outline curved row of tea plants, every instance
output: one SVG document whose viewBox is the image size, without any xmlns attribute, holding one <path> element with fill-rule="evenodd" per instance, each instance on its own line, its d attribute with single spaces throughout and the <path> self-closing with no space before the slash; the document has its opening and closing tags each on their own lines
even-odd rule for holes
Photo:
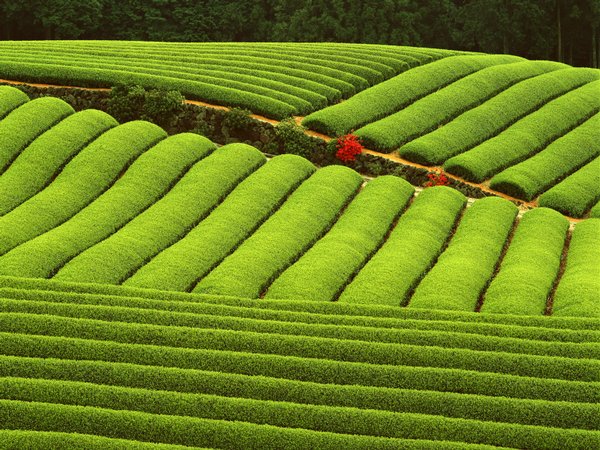
<svg viewBox="0 0 600 450">
<path fill-rule="evenodd" d="M 517 448 L 595 448 L 600 442 L 598 395 L 600 340 L 596 319 L 547 317 L 542 318 L 404 309 L 328 302 L 267 300 L 261 301 L 92 284 L 0 277 L 0 386 L 0 437 L 25 445 L 66 445 L 72 442 L 128 448 L 177 448 L 181 446 L 231 448 L 316 448 L 440 448 L 486 448 L 490 446 Z"/>
<path fill-rule="evenodd" d="M 224 105 L 241 107 L 276 118 L 281 118 L 314 111 L 416 66 L 457 53 L 450 51 L 391 46 L 322 44 L 211 43 L 197 44 L 101 41 L 6 42 L 0 43 L 0 78 L 22 81 L 37 81 L 95 87 L 106 87 L 120 83 L 134 83 L 148 87 L 178 90 L 190 98 Z"/>
</svg>

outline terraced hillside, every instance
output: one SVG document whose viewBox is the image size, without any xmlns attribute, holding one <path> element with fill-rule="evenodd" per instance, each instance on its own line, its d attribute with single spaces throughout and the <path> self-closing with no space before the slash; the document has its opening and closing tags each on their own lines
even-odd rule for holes
<svg viewBox="0 0 600 450">
<path fill-rule="evenodd" d="M 309 113 L 414 67 L 462 52 L 382 45 L 241 43 L 179 43 L 99 41 L 0 41 L 0 78 L 23 81 L 53 82 L 78 86 L 107 87 L 122 83 L 134 83 L 146 86 L 179 90 L 189 98 L 225 105 L 245 107 L 255 112 L 276 118 Z"/>
<path fill-rule="evenodd" d="M 75 448 L 185 448 L 310 449 L 487 448 L 588 449 L 600 446 L 599 367 L 600 336 L 596 320 L 444 312 L 292 300 L 260 301 L 106 286 L 3 278 L 0 349 L 2 398 L 0 402 L 0 446 L 38 448 L 71 446 Z"/>
<path fill-rule="evenodd" d="M 400 178 L 385 175 L 366 183 L 358 173 L 342 165 L 319 168 L 296 155 L 280 155 L 269 160 L 255 148 L 241 143 L 218 147 L 199 135 L 187 133 L 167 137 L 164 131 L 148 122 L 136 121 L 119 125 L 106 114 L 91 110 L 74 113 L 62 100 L 45 97 L 18 105 L 24 99 L 11 88 L 4 88 L 6 103 L 14 108 L 0 123 L 0 134 L 5 140 L 0 157 L 6 162 L 0 180 L 0 274 L 88 283 L 101 283 L 252 298 L 312 300 L 395 305 L 416 308 L 530 314 L 600 316 L 600 281 L 599 272 L 600 220 L 592 218 L 578 224 L 572 234 L 567 220 L 557 212 L 541 208 L 517 217 L 517 206 L 495 196 L 469 203 L 462 193 L 446 187 L 429 188 L 415 196 L 415 188 Z M 40 128 L 28 126 L 33 120 Z"/>
</svg>

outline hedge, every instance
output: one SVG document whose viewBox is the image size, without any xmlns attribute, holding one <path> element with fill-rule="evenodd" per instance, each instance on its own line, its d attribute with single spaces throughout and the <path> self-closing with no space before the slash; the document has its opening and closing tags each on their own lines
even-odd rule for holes
<svg viewBox="0 0 600 450">
<path fill-rule="evenodd" d="M 50 186 L 32 197 L 15 209 L 0 218 L 0 255 L 25 242 L 57 226 L 74 215 L 114 184 L 123 170 L 127 168 L 137 157 L 166 137 L 166 133 L 157 126 L 147 122 L 133 121 L 111 129 L 90 144 L 66 165 Z M 28 103 L 33 104 L 35 100 Z"/>
<path fill-rule="evenodd" d="M 161 76 L 118 70 L 69 67 L 40 63 L 27 63 L 15 61 L 9 61 L 2 64 L 0 72 L 2 77 L 34 82 L 41 81 L 48 83 L 53 83 L 84 86 L 107 87 L 118 84 L 138 84 L 148 88 L 153 88 L 169 90 L 177 90 L 187 97 L 228 106 L 237 106 L 249 109 L 256 113 L 263 114 L 276 119 L 281 119 L 298 113 L 298 109 L 290 104 L 266 96 L 231 88 L 197 81 L 185 80 L 168 76 L 168 72 Z"/>
<path fill-rule="evenodd" d="M 592 208 L 590 212 L 591 217 L 600 217 L 600 207 L 597 205 L 600 200 L 600 157 L 597 157 L 544 193 L 540 196 L 538 202 L 540 206 L 552 208 L 564 214 L 574 217 L 582 217 L 586 212 Z M 575 148 L 569 144 L 569 158 L 576 158 L 576 153 L 585 149 L 586 145 Z M 565 165 L 569 160 L 563 160 Z M 593 141 L 597 142 L 596 137 Z"/>
<path fill-rule="evenodd" d="M 589 83 L 554 100 L 549 102 L 536 111 L 518 121 L 498 135 L 463 153 L 447 160 L 444 164 L 445 171 L 475 182 L 481 182 L 508 167 L 521 162 L 537 154 L 557 139 L 575 129 L 600 111 L 600 81 Z M 592 148 L 587 151 L 589 160 L 591 155 L 600 154 L 600 144 L 592 143 Z M 542 163 L 538 158 L 537 167 L 539 171 L 545 172 L 546 167 L 555 165 L 556 161 Z M 588 128 L 597 130 L 600 124 L 600 120 L 595 120 Z M 585 146 L 588 142 L 582 141 L 578 145 Z M 576 167 L 577 159 L 571 164 Z"/>
<path fill-rule="evenodd" d="M 476 55 L 472 56 L 453 56 L 422 66 L 412 69 L 362 92 L 342 103 L 324 109 L 308 115 L 303 121 L 303 125 L 320 132 L 334 136 L 343 134 L 371 122 L 381 119 L 402 109 L 411 103 L 465 76 L 489 66 L 520 61 L 522 58 L 505 55 Z"/>
<path fill-rule="evenodd" d="M 486 293 L 481 311 L 491 313 L 501 313 L 531 315 L 545 314 L 547 301 L 558 273 L 569 222 L 564 216 L 552 210 L 544 208 L 537 208 L 524 214 L 517 227 L 509 247 L 496 276 L 492 281 Z"/>
<path fill-rule="evenodd" d="M 535 357 L 498 353 L 442 350 L 449 355 L 460 353 L 474 356 L 487 355 L 482 366 L 469 369 L 403 365 L 387 365 L 279 355 L 170 347 L 155 345 L 130 344 L 119 342 L 49 336 L 18 334 L 14 332 L 1 332 L 0 347 L 4 356 L 18 356 L 32 358 L 54 358 L 70 360 L 90 360 L 183 369 L 189 369 L 254 376 L 262 376 L 327 384 L 397 388 L 486 395 L 490 396 L 584 403 L 597 403 L 600 399 L 600 382 L 576 381 L 551 377 L 557 372 L 556 361 L 569 360 L 564 358 Z M 511 369 L 505 366 L 508 359 L 522 360 L 522 368 L 532 373 L 538 372 L 538 376 L 506 373 Z M 580 375 L 598 374 L 597 361 L 590 361 L 579 368 Z M 412 346 L 408 348 L 416 358 L 426 347 Z M 504 374 L 488 371 L 488 364 L 494 364 L 494 370 L 502 370 Z M 564 374 L 571 377 L 570 367 L 564 367 Z M 541 366 L 533 365 L 534 360 L 545 361 Z M 477 366 L 477 359 L 472 359 L 471 366 Z"/>
<path fill-rule="evenodd" d="M 492 336 L 453 328 L 453 323 L 448 324 L 443 330 L 399 329 L 381 329 L 371 326 L 340 326 L 336 324 L 307 324 L 265 319 L 241 318 L 226 316 L 150 310 L 128 307 L 84 305 L 73 303 L 60 303 L 44 301 L 0 299 L 3 312 L 8 312 L 121 322 L 131 324 L 189 327 L 211 330 L 225 330 L 275 334 L 294 336 L 318 337 L 352 341 L 434 346 L 448 348 L 459 348 L 483 351 L 494 351 L 545 356 L 555 356 L 585 359 L 600 359 L 600 345 L 596 343 L 562 343 L 554 341 L 549 343 L 533 339 L 523 338 L 511 338 L 504 335 Z"/>
<path fill-rule="evenodd" d="M 563 63 L 540 61 L 525 61 L 508 64 L 497 65 L 485 68 L 458 80 L 439 90 L 415 102 L 403 109 L 380 120 L 371 123 L 355 131 L 367 147 L 378 151 L 389 152 L 401 146 L 409 141 L 432 131 L 441 125 L 448 122 L 464 112 L 475 107 L 520 81 L 548 72 L 568 67 Z"/>
<path fill-rule="evenodd" d="M 265 298 L 286 298 L 298 300 L 333 301 L 353 276 L 367 261 L 383 242 L 394 221 L 403 211 L 415 190 L 408 182 L 400 178 L 391 176 L 383 176 L 370 181 L 351 203 L 329 232 L 296 262 L 277 278 L 266 293 Z"/>
<path fill-rule="evenodd" d="M 82 360 L 66 360 L 1 356 L 0 375 L 4 377 L 22 377 L 61 381 L 78 381 L 103 385 L 197 394 L 202 394 L 302 404 L 360 408 L 374 410 L 439 415 L 450 417 L 563 428 L 596 429 L 598 425 L 593 418 L 600 412 L 598 404 L 509 398 L 459 393 L 349 385 L 325 384 L 276 378 L 184 369 Z"/>
<path fill-rule="evenodd" d="M 0 215 L 4 215 L 46 187 L 50 182 L 73 157 L 103 133 L 118 125 L 117 121 L 104 112 L 90 109 L 73 114 L 66 118 L 34 140 L 29 146 L 25 148 L 4 173 L 0 178 Z"/>
<path fill-rule="evenodd" d="M 97 244 L 85 250 L 62 267 L 54 277 L 60 280 L 86 282 L 97 282 L 118 284 L 130 276 L 162 250 L 180 239 L 201 221 L 243 180 L 265 162 L 265 156 L 253 147 L 245 144 L 230 144 L 218 149 L 209 156 L 196 163 L 176 184 L 169 192 L 114 233 Z"/>
<path fill-rule="evenodd" d="M 312 360 L 318 358 L 341 362 L 351 362 L 381 365 L 402 365 L 484 371 L 531 377 L 553 378 L 573 381 L 600 382 L 600 360 L 578 359 L 553 356 L 534 355 L 514 353 L 404 344 L 377 343 L 329 338 L 251 332 L 140 324 L 135 324 L 22 313 L 0 313 L 3 334 L 16 333 L 73 338 L 91 338 L 95 340 L 119 342 L 133 347 L 138 344 L 187 349 L 206 358 L 212 353 L 235 352 L 262 355 L 302 358 Z"/>
<path fill-rule="evenodd" d="M 24 93 L 20 90 L 11 86 L 0 86 L 0 120 L 4 118 L 8 114 L 15 109 L 29 101 L 29 97 Z"/>
<path fill-rule="evenodd" d="M 518 209 L 513 203 L 498 197 L 488 197 L 476 201 L 465 213 L 446 249 L 429 272 L 417 287 L 409 305 L 416 308 L 451 309 L 473 311 L 493 274 L 513 225 Z"/>
<path fill-rule="evenodd" d="M 270 217 L 301 183 L 316 170 L 314 166 L 303 158 L 293 155 L 281 155 L 275 157 L 238 185 L 221 205 L 216 207 L 214 211 L 187 234 L 184 238 L 162 251 L 123 283 L 129 286 L 170 290 L 189 291 L 205 276 L 245 240 L 266 220 Z"/>
<path fill-rule="evenodd" d="M 513 445 L 518 448 L 554 448 L 557 443 L 573 448 L 589 448 L 600 443 L 600 432 L 590 430 L 562 429 L 466 419 L 457 419 L 434 415 L 367 410 L 349 407 L 339 407 L 225 397 L 201 394 L 189 394 L 134 388 L 95 385 L 91 383 L 45 380 L 31 380 L 19 378 L 6 378 L 0 380 L 6 399 L 47 404 L 76 405 L 79 409 L 89 407 L 123 411 L 127 413 L 140 412 L 187 420 L 193 418 L 272 425 L 286 429 L 299 429 L 359 436 L 367 436 L 406 439 L 427 439 L 500 445 Z"/>
<path fill-rule="evenodd" d="M 328 166 L 317 171 L 292 194 L 277 212 L 261 225 L 255 233 L 244 242 L 218 266 L 197 284 L 193 291 L 197 293 L 217 293 L 223 295 L 233 295 L 257 299 L 276 277 L 309 249 L 333 224 L 341 210 L 355 195 L 363 180 L 355 171 L 343 166 Z"/>
<path fill-rule="evenodd" d="M 183 325 L 195 320 L 213 327 L 217 324 L 221 327 L 231 329 L 244 329 L 254 325 L 255 318 L 261 321 L 261 329 L 277 332 L 286 327 L 281 322 L 296 324 L 298 329 L 307 334 L 325 335 L 331 332 L 340 337 L 369 335 L 370 339 L 381 337 L 384 341 L 396 339 L 396 330 L 426 330 L 463 333 L 541 341 L 572 343 L 600 343 L 600 331 L 591 330 L 592 325 L 585 329 L 574 330 L 544 327 L 566 319 L 542 318 L 532 317 L 518 324 L 510 324 L 506 316 L 482 315 L 470 315 L 466 318 L 484 318 L 490 322 L 460 322 L 466 317 L 456 317 L 457 312 L 445 318 L 437 316 L 427 317 L 382 318 L 347 315 L 333 315 L 284 310 L 273 310 L 258 308 L 266 302 L 255 303 L 256 307 L 232 306 L 220 303 L 207 303 L 196 295 L 184 300 L 169 299 L 171 292 L 167 292 L 159 299 L 144 298 L 139 294 L 133 297 L 70 292 L 25 290 L 7 287 L 0 289 L 3 304 L 12 310 L 25 312 L 43 305 L 50 311 L 66 311 L 60 304 L 67 303 L 75 315 L 82 310 L 92 314 L 96 312 L 102 317 L 102 309 L 93 306 L 109 306 L 117 308 L 123 313 L 122 317 L 145 317 L 151 323 L 159 323 L 166 310 L 174 316 L 174 320 Z M 546 350 L 557 352 L 572 351 L 568 346 L 556 345 Z M 423 310 L 405 310 L 401 312 L 416 313 L 428 312 Z M 315 303 L 294 301 L 294 306 Z M 312 324 L 319 327 L 305 327 Z M 55 307 L 49 303 L 59 303 Z M 134 312 L 129 312 L 131 308 L 135 308 Z M 522 318 L 517 315 L 510 318 Z M 32 307 L 27 302 L 34 302 Z M 496 319 L 504 319 L 504 323 Z"/>
<path fill-rule="evenodd" d="M 107 238 L 152 205 L 168 192 L 195 163 L 214 150 L 215 146 L 207 139 L 194 134 L 186 133 L 167 138 L 140 156 L 113 186 L 68 220 L 59 226 L 24 243 L 0 257 L 0 273 L 21 276 L 49 278 L 53 275 L 70 260 L 88 248 Z"/>
<path fill-rule="evenodd" d="M 420 323 L 436 321 L 448 321 L 459 322 L 463 325 L 475 324 L 479 326 L 500 325 L 538 327 L 537 331 L 559 331 L 567 333 L 571 340 L 580 341 L 583 334 L 588 339 L 598 340 L 599 333 L 591 333 L 590 329 L 596 329 L 599 323 L 598 319 L 581 317 L 546 317 L 488 314 L 473 314 L 469 312 L 398 308 L 394 306 L 353 304 L 334 302 L 320 302 L 271 299 L 267 302 L 258 302 L 254 299 L 218 295 L 194 294 L 102 284 L 62 282 L 55 280 L 19 278 L 0 275 L 0 279 L 5 287 L 1 290 L 20 297 L 35 294 L 46 296 L 52 294 L 69 296 L 82 294 L 92 302 L 110 295 L 110 301 L 118 301 L 118 297 L 135 297 L 139 299 L 159 301 L 161 303 L 177 304 L 184 308 L 209 308 L 230 314 L 250 315 L 252 317 L 275 317 L 285 316 L 290 313 L 304 317 L 311 322 L 315 320 L 327 323 L 362 324 L 366 321 L 380 327 L 393 327 L 405 321 L 421 321 Z"/>
<path fill-rule="evenodd" d="M 400 306 L 406 302 L 412 289 L 424 274 L 433 264 L 466 202 L 466 198 L 458 192 L 448 187 L 427 188 L 419 194 L 408 209 L 399 219 L 394 229 L 382 247 L 367 263 L 341 294 L 338 301 L 345 303 L 383 304 Z"/>
<path fill-rule="evenodd" d="M 399 154 L 410 161 L 431 165 L 441 164 L 450 158 L 468 150 L 495 136 L 520 119 L 534 112 L 548 102 L 577 88 L 600 78 L 600 73 L 597 69 L 571 68 L 554 71 L 522 81 L 511 87 L 477 107 L 462 114 L 444 126 L 405 145 L 399 149 Z"/>
<path fill-rule="evenodd" d="M 29 101 L 14 109 L 0 121 L 0 176 L 33 140 L 65 118 L 74 113 L 73 108 L 65 102 L 57 98 L 47 97 Z"/>
<path fill-rule="evenodd" d="M 568 177 L 573 173 L 600 155 L 600 143 L 598 139 L 598 131 L 600 127 L 600 114 L 599 112 L 579 126 L 553 142 L 540 152 L 526 160 L 499 173 L 491 179 L 490 186 L 494 189 L 529 201 L 556 183 Z M 600 191 L 593 188 L 600 183 L 600 179 L 588 188 L 585 175 L 580 178 L 573 178 L 572 183 L 579 179 L 581 185 L 573 183 L 569 188 L 575 195 L 571 194 L 573 203 L 567 211 L 573 211 L 575 216 L 580 217 L 600 195 Z M 593 171 L 589 174 L 593 178 Z"/>
<path fill-rule="evenodd" d="M 600 317 L 600 258 L 600 219 L 593 218 L 579 223 L 575 226 L 570 243 L 567 256 L 566 267 L 555 293 L 552 312 L 558 316 L 579 316 Z"/>
</svg>

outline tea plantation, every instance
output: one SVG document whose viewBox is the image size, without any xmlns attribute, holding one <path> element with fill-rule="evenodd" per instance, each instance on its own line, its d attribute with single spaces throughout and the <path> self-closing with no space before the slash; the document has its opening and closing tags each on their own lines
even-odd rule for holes
<svg viewBox="0 0 600 450">
<path fill-rule="evenodd" d="M 126 82 L 178 90 L 195 100 L 242 107 L 276 118 L 307 114 L 304 124 L 333 136 L 354 130 L 369 147 L 446 170 L 536 204 L 527 210 L 498 195 L 473 200 L 449 186 L 417 188 L 398 176 L 365 177 L 345 164 L 320 167 L 295 154 L 267 155 L 245 143 L 218 145 L 196 133 L 169 134 L 157 125 L 140 120 L 121 123 L 98 109 L 77 111 L 62 99 L 48 96 L 32 99 L 15 87 L 0 86 L 0 449 L 197 449 L 399 449 L 470 448 L 594 449 L 600 444 L 600 71 L 514 57 L 395 46 L 346 44 L 177 44 L 107 41 L 0 42 L 0 79 L 98 88 Z"/>
</svg>

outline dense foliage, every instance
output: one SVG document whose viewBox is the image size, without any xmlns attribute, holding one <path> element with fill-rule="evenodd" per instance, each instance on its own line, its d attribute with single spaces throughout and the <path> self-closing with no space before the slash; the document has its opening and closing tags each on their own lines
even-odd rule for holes
<svg viewBox="0 0 600 450">
<path fill-rule="evenodd" d="M 174 41 L 322 41 L 380 43 L 452 48 L 499 53 L 512 53 L 535 59 L 555 59 L 577 65 L 598 66 L 598 48 L 600 44 L 600 2 L 596 0 L 441 0 L 368 1 L 348 0 L 305 1 L 279 0 L 211 0 L 202 2 L 166 0 L 25 0 L 18 2 L 2 0 L 0 4 L 0 39 L 108 39 Z"/>
</svg>

